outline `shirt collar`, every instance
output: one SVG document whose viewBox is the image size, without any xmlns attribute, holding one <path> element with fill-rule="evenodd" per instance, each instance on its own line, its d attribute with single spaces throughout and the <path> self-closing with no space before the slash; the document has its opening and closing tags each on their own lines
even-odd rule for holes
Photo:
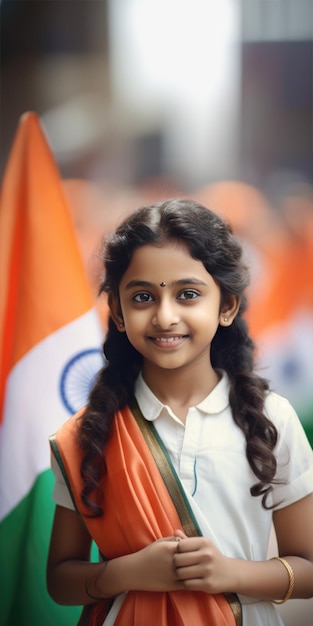
<svg viewBox="0 0 313 626">
<path fill-rule="evenodd" d="M 205 398 L 195 407 L 204 414 L 211 415 L 217 414 L 225 410 L 229 405 L 229 395 L 230 383 L 229 378 L 226 372 L 221 372 L 222 376 L 219 382 L 206 398 Z M 153 393 L 144 380 L 140 372 L 135 384 L 135 396 L 144 417 L 149 421 L 153 421 L 159 417 L 163 409 L 169 410 Z"/>
</svg>

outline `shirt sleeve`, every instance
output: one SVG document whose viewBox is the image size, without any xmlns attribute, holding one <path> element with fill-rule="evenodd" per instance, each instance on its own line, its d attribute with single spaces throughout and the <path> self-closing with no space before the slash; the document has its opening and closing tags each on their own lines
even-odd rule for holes
<svg viewBox="0 0 313 626">
<path fill-rule="evenodd" d="M 75 511 L 71 497 L 66 484 L 63 477 L 61 470 L 53 454 L 51 454 L 51 468 L 55 477 L 55 481 L 52 496 L 53 500 L 56 504 Z"/>
<path fill-rule="evenodd" d="M 302 425 L 294 409 L 291 405 L 288 400 L 276 394 L 270 394 L 266 404 L 267 415 L 275 425 L 278 431 L 278 441 L 277 446 L 274 450 L 277 461 L 277 471 L 275 479 L 277 482 L 273 485 L 272 502 L 276 510 L 289 505 L 299 500 L 313 492 L 313 452 Z"/>
</svg>

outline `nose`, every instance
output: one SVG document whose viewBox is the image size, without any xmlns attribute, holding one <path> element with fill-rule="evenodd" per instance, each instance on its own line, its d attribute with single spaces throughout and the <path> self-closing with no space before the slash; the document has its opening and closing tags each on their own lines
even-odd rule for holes
<svg viewBox="0 0 313 626">
<path fill-rule="evenodd" d="M 177 303 L 173 302 L 168 299 L 163 299 L 157 306 L 156 310 L 154 311 L 154 315 L 152 319 L 152 325 L 160 328 L 165 330 L 178 323 L 180 319 L 179 313 L 177 307 Z"/>
</svg>

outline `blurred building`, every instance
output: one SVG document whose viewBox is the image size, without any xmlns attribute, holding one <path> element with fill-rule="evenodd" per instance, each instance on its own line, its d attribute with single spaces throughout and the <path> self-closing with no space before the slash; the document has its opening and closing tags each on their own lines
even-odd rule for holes
<svg viewBox="0 0 313 626">
<path fill-rule="evenodd" d="M 77 0 L 73 2 L 56 2 L 52 0 L 1 0 L 1 150 L 0 173 L 1 177 L 19 117 L 25 110 L 35 110 L 42 118 L 63 176 L 67 178 L 76 177 L 126 184 L 139 182 L 152 177 L 170 177 L 189 190 L 212 181 L 236 178 L 262 187 L 273 171 L 288 168 L 302 173 L 312 181 L 312 21 L 313 5 L 311 0 L 221 0 L 217 3 L 204 0 L 161 0 L 157 3 L 148 0 Z"/>
</svg>

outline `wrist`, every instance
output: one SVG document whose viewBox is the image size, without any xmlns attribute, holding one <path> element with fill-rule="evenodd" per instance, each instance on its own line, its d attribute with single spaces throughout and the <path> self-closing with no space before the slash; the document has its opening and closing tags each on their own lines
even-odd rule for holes
<svg viewBox="0 0 313 626">
<path fill-rule="evenodd" d="M 133 566 L 134 554 L 130 554 L 115 558 L 105 562 L 103 568 L 98 576 L 97 585 L 97 589 L 99 590 L 103 597 L 113 597 L 135 588 L 136 577 L 135 576 L 136 568 Z"/>
<path fill-rule="evenodd" d="M 288 601 L 292 595 L 294 587 L 295 581 L 294 573 L 293 570 L 288 561 L 285 559 L 281 557 L 277 556 L 278 557 L 274 557 L 270 560 L 276 560 L 280 562 L 285 568 L 286 571 L 289 577 L 288 586 L 287 590 L 284 596 L 281 600 L 272 600 L 273 603 L 278 604 L 282 604 Z"/>
<path fill-rule="evenodd" d="M 242 561 L 238 559 L 232 558 L 229 557 L 226 565 L 227 569 L 227 576 L 225 592 L 239 592 L 238 589 L 242 588 L 243 583 L 242 578 L 242 571 L 241 567 Z"/>
<path fill-rule="evenodd" d="M 233 589 L 234 592 L 252 597 L 266 599 L 279 604 L 288 600 L 293 594 L 295 579 L 293 569 L 289 563 L 284 559 L 282 564 L 280 559 L 275 558 L 263 561 L 234 560 L 232 570 L 233 571 L 235 587 Z M 282 601 L 276 600 L 282 597 Z"/>
<path fill-rule="evenodd" d="M 101 580 L 104 573 L 107 568 L 108 561 L 99 564 L 99 569 L 96 575 L 86 578 L 85 583 L 85 592 L 88 598 L 94 601 L 99 601 L 107 597 L 107 594 L 103 592 L 102 587 Z"/>
</svg>

